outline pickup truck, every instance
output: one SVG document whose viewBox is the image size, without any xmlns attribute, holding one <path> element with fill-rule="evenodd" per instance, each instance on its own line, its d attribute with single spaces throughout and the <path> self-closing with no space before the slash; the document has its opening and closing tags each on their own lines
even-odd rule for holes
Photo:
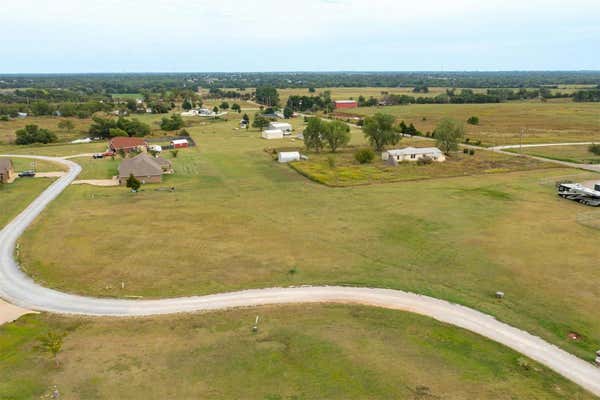
<svg viewBox="0 0 600 400">
<path fill-rule="evenodd" d="M 27 171 L 23 171 L 18 174 L 19 177 L 34 177 L 36 175 L 35 171 L 29 170 Z"/>
</svg>

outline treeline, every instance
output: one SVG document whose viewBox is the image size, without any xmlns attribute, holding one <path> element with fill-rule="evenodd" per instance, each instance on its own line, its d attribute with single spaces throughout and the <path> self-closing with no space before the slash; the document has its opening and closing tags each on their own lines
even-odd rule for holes
<svg viewBox="0 0 600 400">
<path fill-rule="evenodd" d="M 600 102 L 600 86 L 596 89 L 586 90 L 582 90 L 575 92 L 573 96 L 573 100 L 577 102 Z"/>
<path fill-rule="evenodd" d="M 362 96 L 358 97 L 358 106 L 390 105 L 409 104 L 448 104 L 497 103 L 514 100 L 523 100 L 541 98 L 545 99 L 569 97 L 571 95 L 559 92 L 553 93 L 548 89 L 535 89 L 529 90 L 522 88 L 517 90 L 507 89 L 489 89 L 484 93 L 479 93 L 475 92 L 471 89 L 462 89 L 460 92 L 455 89 L 447 89 L 446 92 L 435 96 L 424 97 L 424 96 L 419 97 L 404 95 L 385 94 L 381 100 L 373 98 L 366 99 Z"/>
<path fill-rule="evenodd" d="M 78 93 L 109 95 L 119 93 L 138 93 L 145 90 L 154 93 L 168 92 L 177 89 L 187 89 L 195 92 L 199 87 L 210 88 L 236 88 L 243 89 L 261 86 L 269 86 L 277 88 L 344 87 L 417 87 L 422 94 L 425 87 L 507 88 L 518 88 L 523 87 L 536 88 L 578 84 L 595 85 L 600 84 L 600 71 L 594 71 L 498 71 L 496 72 L 292 72 L 270 73 L 184 73 L 162 74 L 82 74 L 32 75 L 8 75 L 0 76 L 0 88 L 66 89 Z"/>
<path fill-rule="evenodd" d="M 19 113 L 25 113 L 38 116 L 56 115 L 66 117 L 72 117 L 87 118 L 98 111 L 108 112 L 114 109 L 113 104 L 94 101 L 82 103 L 63 103 L 57 104 L 44 101 L 36 101 L 29 104 L 23 103 L 0 103 L 0 115 L 6 115 L 12 117 L 17 117 Z"/>
</svg>

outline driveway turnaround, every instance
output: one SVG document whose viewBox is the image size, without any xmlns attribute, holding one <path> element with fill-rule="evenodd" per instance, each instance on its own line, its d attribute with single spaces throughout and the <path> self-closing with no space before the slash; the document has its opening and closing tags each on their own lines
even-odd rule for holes
<svg viewBox="0 0 600 400">
<path fill-rule="evenodd" d="M 22 156 L 10 155 L 10 157 L 25 157 L 60 163 L 68 167 L 69 171 L 50 186 L 20 214 L 0 231 L 0 297 L 18 306 L 34 310 L 65 314 L 75 314 L 93 316 L 113 316 L 117 317 L 140 316 L 227 309 L 231 308 L 279 304 L 308 303 L 337 303 L 366 305 L 417 313 L 474 332 L 511 348 L 544 365 L 600 397 L 600 369 L 585 361 L 537 337 L 499 321 L 493 317 L 463 306 L 430 297 L 398 290 L 356 287 L 320 286 L 257 289 L 211 295 L 155 300 L 130 300 L 93 298 L 64 293 L 40 286 L 20 270 L 13 256 L 17 239 L 50 202 L 56 198 L 80 173 L 82 167 L 66 159 L 38 156 Z"/>
</svg>

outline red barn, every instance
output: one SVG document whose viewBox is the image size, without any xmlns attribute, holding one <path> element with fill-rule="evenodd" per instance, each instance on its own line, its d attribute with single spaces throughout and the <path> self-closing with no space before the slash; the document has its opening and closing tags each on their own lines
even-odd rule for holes
<svg viewBox="0 0 600 400">
<path fill-rule="evenodd" d="M 338 100 L 334 102 L 335 104 L 335 108 L 338 109 L 345 109 L 356 108 L 358 105 L 356 101 L 352 100 Z"/>
<path fill-rule="evenodd" d="M 189 145 L 188 141 L 185 139 L 177 139 L 171 141 L 171 146 L 172 144 L 173 148 L 187 148 Z"/>
</svg>

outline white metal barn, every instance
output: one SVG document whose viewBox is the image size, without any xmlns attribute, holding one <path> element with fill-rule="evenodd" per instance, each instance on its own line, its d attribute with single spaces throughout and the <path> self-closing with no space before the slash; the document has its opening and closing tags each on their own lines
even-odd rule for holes
<svg viewBox="0 0 600 400">
<path fill-rule="evenodd" d="M 398 162 L 405 161 L 416 161 L 422 158 L 427 157 L 431 158 L 433 161 L 442 162 L 446 159 L 444 154 L 437 148 L 433 147 L 417 148 L 411 147 L 407 147 L 402 149 L 395 149 L 382 152 L 382 160 L 387 161 L 391 158 Z"/>
<path fill-rule="evenodd" d="M 271 122 L 269 125 L 268 129 L 271 130 L 281 130 L 285 136 L 291 133 L 293 129 L 291 124 L 287 123 L 279 122 Z"/>
<path fill-rule="evenodd" d="M 278 155 L 278 162 L 282 163 L 286 163 L 300 160 L 300 153 L 298 152 L 279 152 Z"/>
<path fill-rule="evenodd" d="M 279 129 L 267 129 L 262 132 L 262 138 L 269 140 L 272 139 L 283 139 L 284 134 L 282 133 L 284 132 Z"/>
</svg>

